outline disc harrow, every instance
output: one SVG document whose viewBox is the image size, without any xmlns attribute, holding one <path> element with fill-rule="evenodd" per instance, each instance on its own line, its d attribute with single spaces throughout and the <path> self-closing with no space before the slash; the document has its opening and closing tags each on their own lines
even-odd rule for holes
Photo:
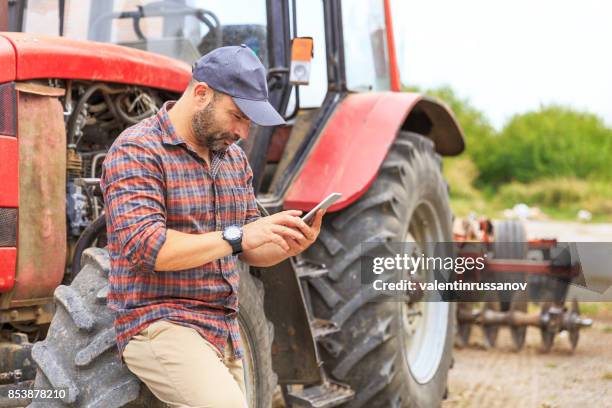
<svg viewBox="0 0 612 408">
<path fill-rule="evenodd" d="M 577 346 L 581 329 L 592 325 L 592 319 L 584 317 L 580 315 L 578 302 L 574 298 L 569 308 L 564 304 L 542 304 L 539 311 L 531 312 L 527 310 L 529 302 L 512 302 L 509 311 L 501 311 L 498 303 L 493 302 L 477 303 L 462 302 L 459 307 L 457 316 L 458 322 L 458 337 L 460 346 L 468 346 L 473 324 L 479 326 L 483 329 L 486 349 L 495 347 L 499 329 L 503 327 L 509 328 L 514 348 L 518 351 L 524 347 L 528 327 L 534 327 L 540 329 L 542 344 L 541 348 L 543 352 L 549 352 L 554 343 L 555 336 L 562 331 L 567 331 L 571 349 L 574 350 Z"/>
<path fill-rule="evenodd" d="M 556 239 L 536 239 L 528 240 L 524 225 L 520 221 L 512 220 L 492 222 L 486 219 L 478 220 L 458 220 L 454 239 L 458 247 L 458 257 L 486 256 L 485 269 L 464 274 L 461 279 L 465 281 L 527 283 L 528 291 L 498 291 L 485 296 L 481 293 L 473 293 L 473 297 L 461 298 L 457 308 L 457 330 L 456 343 L 460 348 L 468 345 L 474 324 L 481 327 L 485 349 L 495 348 L 500 328 L 506 327 L 510 330 L 513 348 L 518 351 L 525 346 L 528 326 L 539 329 L 541 336 L 541 351 L 550 352 L 557 334 L 567 332 L 572 352 L 577 347 L 581 329 L 592 326 L 592 319 L 581 316 L 577 299 L 567 302 L 569 286 L 579 274 L 579 265 L 573 262 L 567 244 L 559 244 Z"/>
</svg>

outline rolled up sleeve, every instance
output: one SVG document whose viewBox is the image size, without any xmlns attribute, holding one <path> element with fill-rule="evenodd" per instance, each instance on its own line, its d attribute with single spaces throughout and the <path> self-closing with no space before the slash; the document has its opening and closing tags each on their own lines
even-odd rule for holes
<svg viewBox="0 0 612 408">
<path fill-rule="evenodd" d="M 128 141 L 111 148 L 103 164 L 101 185 L 104 196 L 107 224 L 107 233 L 119 242 L 120 256 L 127 260 L 132 271 L 138 273 L 153 273 L 157 256 L 166 239 L 165 183 L 160 159 L 143 146 Z"/>
</svg>

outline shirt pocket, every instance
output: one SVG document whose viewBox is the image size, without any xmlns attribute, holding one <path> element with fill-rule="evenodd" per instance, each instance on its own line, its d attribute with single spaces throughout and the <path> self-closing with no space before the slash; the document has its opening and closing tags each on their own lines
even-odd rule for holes
<svg viewBox="0 0 612 408">
<path fill-rule="evenodd" d="M 243 226 L 245 222 L 248 203 L 249 198 L 251 193 L 249 188 L 237 187 L 231 187 L 233 199 L 232 206 L 232 211 L 233 215 L 232 220 L 235 225 Z"/>
</svg>

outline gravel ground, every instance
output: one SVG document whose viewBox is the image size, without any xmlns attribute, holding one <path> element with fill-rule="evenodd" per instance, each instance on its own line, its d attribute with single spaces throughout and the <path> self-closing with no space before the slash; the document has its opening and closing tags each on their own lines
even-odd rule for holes
<svg viewBox="0 0 612 408">
<path fill-rule="evenodd" d="M 558 408 L 591 407 L 612 407 L 612 314 L 596 316 L 594 326 L 582 331 L 580 341 L 576 350 L 572 353 L 565 332 L 558 335 L 552 350 L 547 354 L 540 353 L 540 332 L 534 328 L 528 328 L 526 346 L 519 352 L 513 351 L 509 330 L 500 330 L 496 349 L 486 350 L 479 330 L 475 329 L 469 346 L 463 349 L 455 349 L 455 364 L 450 374 L 449 389 L 449 397 L 443 404 L 443 408 L 510 407 Z"/>
<path fill-rule="evenodd" d="M 608 223 L 593 224 L 573 222 L 551 221 L 527 221 L 526 226 L 528 238 L 555 238 L 560 242 L 608 242 L 612 241 L 612 224 Z"/>
<path fill-rule="evenodd" d="M 500 329 L 497 347 L 491 350 L 485 350 L 481 331 L 475 326 L 469 346 L 463 349 L 454 349 L 455 364 L 450 374 L 449 385 L 449 397 L 443 404 L 443 408 L 510 407 L 558 408 L 591 407 L 612 407 L 612 309 L 607 307 L 597 315 L 588 316 L 594 319 L 593 327 L 581 331 L 581 337 L 577 348 L 572 354 L 566 332 L 559 334 L 550 353 L 544 355 L 540 350 L 541 343 L 539 331 L 533 327 L 528 329 L 525 347 L 519 352 L 513 351 L 509 329 Z M 556 238 L 560 241 L 593 241 L 597 242 L 612 241 L 612 224 L 585 224 L 570 222 L 530 221 L 526 225 L 529 238 Z"/>
</svg>

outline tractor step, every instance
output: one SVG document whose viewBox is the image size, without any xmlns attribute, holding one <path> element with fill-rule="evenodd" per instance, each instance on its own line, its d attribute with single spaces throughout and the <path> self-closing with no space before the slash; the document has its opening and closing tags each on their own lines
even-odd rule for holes
<svg viewBox="0 0 612 408">
<path fill-rule="evenodd" d="M 337 406 L 346 402 L 352 399 L 355 393 L 348 385 L 334 382 L 327 380 L 323 384 L 296 390 L 289 390 L 285 396 L 288 404 L 301 407 L 316 408 L 329 408 Z"/>
<path fill-rule="evenodd" d="M 331 321 L 317 318 L 310 321 L 313 338 L 317 339 L 339 331 L 340 329 L 337 324 Z"/>
<path fill-rule="evenodd" d="M 328 272 L 328 270 L 324 264 L 320 264 L 305 260 L 301 259 L 294 264 L 295 271 L 298 278 L 314 278 L 326 275 Z"/>
</svg>

